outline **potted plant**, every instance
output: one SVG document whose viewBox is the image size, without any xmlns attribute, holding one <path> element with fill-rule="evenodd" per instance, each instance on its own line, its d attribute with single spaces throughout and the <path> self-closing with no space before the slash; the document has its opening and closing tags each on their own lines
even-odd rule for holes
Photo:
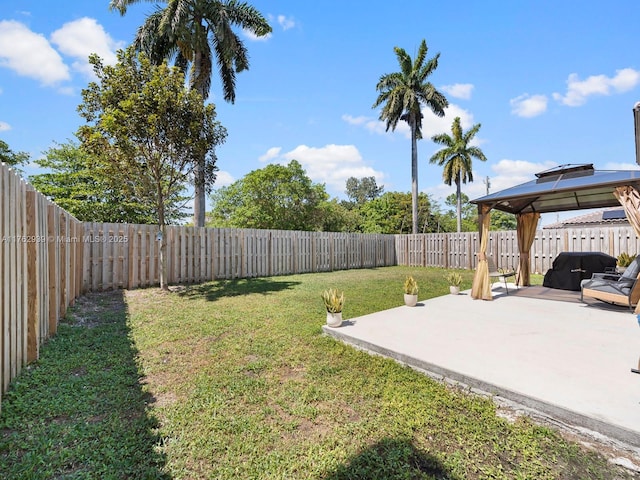
<svg viewBox="0 0 640 480">
<path fill-rule="evenodd" d="M 456 295 L 460 293 L 460 286 L 462 282 L 462 277 L 459 272 L 451 271 L 446 274 L 445 277 L 450 287 L 450 293 Z"/>
<path fill-rule="evenodd" d="M 410 306 L 415 306 L 417 302 L 417 297 L 419 289 L 417 281 L 410 275 L 405 278 L 404 284 L 404 299 L 405 305 Z"/>
<path fill-rule="evenodd" d="M 342 323 L 342 310 L 344 303 L 344 293 L 332 288 L 331 288 L 322 292 L 322 297 L 327 313 L 326 322 L 329 327 L 339 327 Z"/>
<path fill-rule="evenodd" d="M 633 262 L 636 257 L 636 255 L 630 255 L 625 252 L 621 252 L 619 256 L 617 258 L 617 270 L 622 273 L 624 272 L 629 265 Z"/>
</svg>

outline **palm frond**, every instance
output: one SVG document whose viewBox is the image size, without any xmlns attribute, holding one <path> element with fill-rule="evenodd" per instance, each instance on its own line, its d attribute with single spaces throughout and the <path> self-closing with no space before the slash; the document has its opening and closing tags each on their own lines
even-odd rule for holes
<svg viewBox="0 0 640 480">
<path fill-rule="evenodd" d="M 426 45 L 426 40 L 423 39 L 418 49 L 418 52 L 414 61 L 414 69 L 421 70 L 427 54 L 428 50 L 427 43 Z"/>
<path fill-rule="evenodd" d="M 486 161 L 487 159 L 485 155 L 480 148 L 475 146 L 472 146 L 468 148 L 469 155 L 474 158 L 476 158 L 482 161 Z"/>
<path fill-rule="evenodd" d="M 217 2 L 221 5 L 218 8 L 224 9 L 224 15 L 230 24 L 236 26 L 248 31 L 259 37 L 267 35 L 272 32 L 272 28 L 267 21 L 257 9 L 245 2 L 240 3 L 235 0 Z"/>
<path fill-rule="evenodd" d="M 216 54 L 218 70 L 219 75 L 222 81 L 223 91 L 223 98 L 230 103 L 235 103 L 235 73 L 231 59 L 228 58 L 229 53 L 216 37 L 213 41 L 215 54 Z"/>
<path fill-rule="evenodd" d="M 209 94 L 214 57 L 220 76 L 225 100 L 233 103 L 235 99 L 235 73 L 249 69 L 249 57 L 247 49 L 238 35 L 233 31 L 233 27 L 239 27 L 261 37 L 272 31 L 271 26 L 258 10 L 247 3 L 234 0 L 166 0 L 166 6 L 157 8 L 139 29 L 134 44 L 137 50 L 146 52 L 154 63 L 174 59 L 176 64 L 183 72 L 190 71 L 189 84 L 206 98 Z M 147 0 L 111 0 L 110 7 L 124 13 L 129 5 Z"/>
<path fill-rule="evenodd" d="M 405 50 L 399 47 L 393 47 L 396 54 L 401 71 L 404 77 L 410 76 L 412 69 L 413 65 L 410 57 Z"/>
<path fill-rule="evenodd" d="M 151 2 L 155 2 L 155 0 L 111 0 L 109 4 L 109 10 L 118 10 L 121 15 L 125 14 L 129 6 L 136 3 L 141 3 L 142 1 Z"/>
</svg>

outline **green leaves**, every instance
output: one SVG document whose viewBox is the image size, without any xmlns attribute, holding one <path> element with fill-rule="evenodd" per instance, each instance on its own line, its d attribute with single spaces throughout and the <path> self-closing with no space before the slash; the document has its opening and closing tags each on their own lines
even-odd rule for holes
<svg viewBox="0 0 640 480">
<path fill-rule="evenodd" d="M 405 50 L 399 47 L 394 48 L 401 71 L 381 76 L 376 88 L 380 93 L 372 108 L 375 108 L 384 104 L 379 119 L 386 122 L 387 130 L 396 128 L 398 121 L 405 120 L 415 131 L 417 138 L 421 138 L 421 131 L 422 119 L 421 108 L 423 104 L 431 109 L 436 116 L 444 116 L 444 109 L 449 105 L 446 97 L 441 93 L 426 79 L 434 72 L 438 65 L 439 53 L 425 63 L 428 50 L 425 40 L 422 40 L 414 62 Z"/>
<path fill-rule="evenodd" d="M 118 52 L 118 64 L 105 67 L 97 57 L 90 58 L 99 82 L 90 84 L 82 93 L 84 103 L 79 106 L 79 112 L 88 123 L 77 132 L 83 148 L 97 159 L 104 174 L 131 189 L 132 194 L 153 211 L 155 224 L 164 225 L 181 216 L 180 209 L 184 201 L 182 194 L 199 158 L 205 158 L 206 185 L 211 185 L 215 180 L 215 156 L 212 150 L 226 139 L 226 131 L 215 119 L 215 107 L 205 104 L 198 92 L 186 90 L 182 72 L 165 64 L 153 65 L 145 54 L 136 54 L 130 49 Z"/>
<path fill-rule="evenodd" d="M 151 223 L 155 220 L 153 204 L 137 197 L 129 182 L 123 182 L 106 172 L 98 157 L 90 155 L 73 140 L 65 143 L 56 145 L 45 152 L 45 157 L 35 162 L 50 172 L 31 176 L 29 180 L 35 188 L 81 221 L 125 223 Z M 88 142 L 95 141 L 91 137 Z"/>
<path fill-rule="evenodd" d="M 29 154 L 25 152 L 15 152 L 10 149 L 8 144 L 0 139 L 0 161 L 9 165 L 15 170 L 20 173 L 23 173 L 18 167 L 25 164 L 29 161 Z"/>
<path fill-rule="evenodd" d="M 313 183 L 298 161 L 292 160 L 287 166 L 272 164 L 262 169 L 254 170 L 228 187 L 220 189 L 212 195 L 213 204 L 210 225 L 223 227 L 256 228 L 321 231 L 324 218 L 323 209 L 328 199 L 324 185 Z"/>
</svg>

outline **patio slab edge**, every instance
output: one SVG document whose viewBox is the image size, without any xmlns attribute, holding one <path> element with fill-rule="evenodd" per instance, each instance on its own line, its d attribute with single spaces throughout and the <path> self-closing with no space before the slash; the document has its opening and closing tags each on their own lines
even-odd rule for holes
<svg viewBox="0 0 640 480">
<path fill-rule="evenodd" d="M 327 335 L 352 346 L 391 359 L 427 374 L 431 377 L 445 381 L 461 384 L 469 388 L 472 392 L 494 397 L 499 397 L 537 412 L 550 419 L 555 423 L 561 423 L 579 429 L 591 431 L 631 447 L 635 450 L 640 449 L 640 432 L 635 431 L 588 416 L 540 399 L 520 393 L 450 369 L 395 351 L 349 335 L 343 332 L 338 328 L 323 326 L 322 331 Z"/>
</svg>

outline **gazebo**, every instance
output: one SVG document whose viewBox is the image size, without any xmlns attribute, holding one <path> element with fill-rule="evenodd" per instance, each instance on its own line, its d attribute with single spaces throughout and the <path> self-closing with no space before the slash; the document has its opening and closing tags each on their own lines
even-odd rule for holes
<svg viewBox="0 0 640 480">
<path fill-rule="evenodd" d="M 577 165 L 563 165 L 535 174 L 535 180 L 475 199 L 470 201 L 478 206 L 480 241 L 477 269 L 474 278 L 471 295 L 475 299 L 491 300 L 492 296 L 486 254 L 491 210 L 495 209 L 516 215 L 519 261 L 517 279 L 518 285 L 525 286 L 530 285 L 530 250 L 541 213 L 608 207 L 621 205 L 637 236 L 640 237 L 640 170 L 595 170 L 592 164 L 579 164 Z"/>
</svg>

